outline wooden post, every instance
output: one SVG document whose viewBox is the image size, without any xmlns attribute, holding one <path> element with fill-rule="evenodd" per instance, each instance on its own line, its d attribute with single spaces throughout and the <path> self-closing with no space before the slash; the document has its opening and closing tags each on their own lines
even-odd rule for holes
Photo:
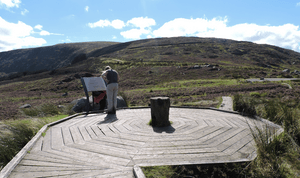
<svg viewBox="0 0 300 178">
<path fill-rule="evenodd" d="M 169 113 L 170 101 L 169 97 L 152 97 L 151 99 L 150 97 L 151 105 L 151 112 L 152 126 L 155 127 L 161 127 L 170 126 L 169 117 Z"/>
</svg>

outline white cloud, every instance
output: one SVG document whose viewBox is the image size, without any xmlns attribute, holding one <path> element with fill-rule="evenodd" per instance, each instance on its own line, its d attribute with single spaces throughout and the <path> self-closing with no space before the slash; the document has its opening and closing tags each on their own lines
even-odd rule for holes
<svg viewBox="0 0 300 178">
<path fill-rule="evenodd" d="M 135 18 L 131 18 L 133 19 L 127 21 L 127 26 L 131 26 L 136 27 L 135 29 L 131 29 L 131 30 L 124 31 L 120 33 L 124 38 L 129 39 L 140 39 L 142 35 L 148 35 L 147 38 L 151 37 L 152 30 L 151 27 L 152 26 L 156 25 L 156 23 L 154 19 L 146 17 L 139 17 Z"/>
<path fill-rule="evenodd" d="M 33 33 L 37 33 L 42 36 L 55 35 L 62 35 L 63 37 L 63 34 L 53 33 L 47 32 L 49 31 L 42 30 L 43 26 L 39 24 L 35 26 L 34 29 L 37 29 L 41 31 L 39 32 L 31 32 Z"/>
<path fill-rule="evenodd" d="M 29 11 L 27 9 L 23 9 L 25 10 L 21 11 L 21 13 L 23 16 L 27 14 Z"/>
<path fill-rule="evenodd" d="M 16 49 L 24 47 L 36 46 L 40 46 L 47 43 L 43 38 L 36 38 L 30 35 L 33 33 L 33 28 L 30 26 L 20 21 L 17 23 L 12 23 L 8 22 L 2 18 L 0 16 L 0 51 L 6 51 L 14 49 Z"/>
<path fill-rule="evenodd" d="M 161 27 L 157 30 L 154 30 L 153 33 L 155 37 L 164 37 L 185 36 L 194 36 L 198 33 L 205 33 L 213 30 L 222 28 L 226 27 L 227 18 L 226 17 L 223 19 L 219 19 L 215 18 L 211 20 L 203 19 L 202 18 L 190 19 L 178 18 L 173 20 L 166 23 Z"/>
<path fill-rule="evenodd" d="M 70 40 L 67 36 L 67 39 L 65 40 L 59 40 L 59 42 L 64 43 L 72 42 L 72 40 Z"/>
<path fill-rule="evenodd" d="M 114 34 L 112 38 L 113 39 L 117 39 L 117 38 Z"/>
<path fill-rule="evenodd" d="M 120 34 L 125 38 L 128 39 L 140 39 L 141 37 L 141 35 L 146 35 L 152 32 L 150 30 L 142 29 L 132 29 L 130 30 L 121 32 Z"/>
<path fill-rule="evenodd" d="M 18 8 L 20 3 L 22 2 L 19 0 L 0 0 L 0 5 L 4 5 L 9 8 L 16 7 Z"/>
<path fill-rule="evenodd" d="M 199 18 L 195 19 L 182 19 L 184 18 L 175 19 L 166 23 L 158 29 L 153 31 L 153 37 L 164 37 L 187 36 L 210 37 L 231 39 L 235 40 L 244 41 L 249 41 L 260 44 L 269 44 L 291 49 L 296 51 L 300 51 L 299 45 L 300 43 L 300 31 L 299 27 L 292 24 L 286 24 L 279 26 L 272 26 L 268 25 L 262 26 L 255 24 L 248 24 L 248 23 L 233 25 L 235 26 L 227 26 L 228 19 L 226 18 L 214 18 L 211 20 Z"/>
<path fill-rule="evenodd" d="M 111 23 L 109 20 L 100 20 L 94 23 L 88 23 L 88 26 L 91 28 L 101 27 L 101 28 L 110 26 L 117 29 L 122 29 L 125 25 L 126 24 L 122 21 L 118 19 L 115 20 L 114 19 Z"/>
<path fill-rule="evenodd" d="M 100 20 L 94 23 L 88 23 L 88 25 L 90 28 L 103 27 L 101 28 L 105 27 L 110 26 L 111 22 L 110 24 L 110 21 L 106 20 Z"/>
<path fill-rule="evenodd" d="M 91 28 L 102 27 L 100 28 L 108 27 L 112 27 L 116 29 L 122 29 L 127 26 L 132 26 L 140 29 L 132 29 L 127 31 L 121 32 L 121 35 L 124 35 L 125 38 L 130 37 L 131 40 L 132 39 L 139 39 L 141 34 L 149 33 L 151 29 L 150 27 L 156 24 L 154 19 L 153 19 L 146 17 L 140 17 L 136 18 L 132 18 L 130 21 L 129 19 L 125 25 L 124 21 L 117 19 L 112 21 L 106 20 L 100 20 L 94 23 L 88 23 L 88 26 Z M 131 38 L 132 37 L 133 37 L 134 36 L 139 38 Z M 137 34 L 130 34 L 134 32 Z"/>
<path fill-rule="evenodd" d="M 125 27 L 125 23 L 122 21 L 118 19 L 115 20 L 114 19 L 111 23 L 111 26 L 114 28 L 119 29 L 123 29 L 121 28 Z"/>
<path fill-rule="evenodd" d="M 86 6 L 85 9 L 86 12 L 90 11 L 89 10 L 89 6 Z"/>
<path fill-rule="evenodd" d="M 300 51 L 299 45 L 300 41 L 300 32 L 299 27 L 292 24 L 286 24 L 279 26 L 260 26 L 256 24 L 250 24 L 244 23 L 246 24 L 240 24 L 229 27 L 219 28 L 212 31 L 205 32 L 196 34 L 196 36 L 203 37 L 209 37 L 224 38 L 242 41 L 249 41 L 260 44 L 269 44 L 278 46 L 295 50 L 296 51 Z"/>
<path fill-rule="evenodd" d="M 296 6 L 300 6 L 300 2 L 299 1 L 296 5 Z"/>
<path fill-rule="evenodd" d="M 153 31 L 151 27 L 157 25 L 154 19 L 146 17 L 137 17 L 129 20 L 125 23 L 119 19 L 111 21 L 107 20 L 100 20 L 97 22 L 88 24 L 91 28 L 102 27 L 100 28 L 111 27 L 118 29 L 122 29 L 126 27 L 130 29 L 119 33 L 126 39 L 140 39 L 143 34 L 146 38 L 161 37 L 192 36 L 203 37 L 208 37 L 223 38 L 241 41 L 249 41 L 260 44 L 267 44 L 274 45 L 295 50 L 296 51 L 300 51 L 300 27 L 292 24 L 285 24 L 277 26 L 265 25 L 249 24 L 247 23 L 230 26 L 227 25 L 228 21 L 228 17 L 219 17 L 211 19 L 201 18 L 192 18 L 188 19 L 184 18 L 177 18 L 168 22 L 167 22 L 157 29 Z"/>
<path fill-rule="evenodd" d="M 47 36 L 51 34 L 47 31 L 43 30 L 39 33 L 41 36 Z"/>
<path fill-rule="evenodd" d="M 127 21 L 127 25 L 132 25 L 139 28 L 143 29 L 148 27 L 156 25 L 156 23 L 154 19 L 146 17 L 145 18 L 143 17 L 139 17 L 137 18 L 132 18 L 131 20 Z"/>
<path fill-rule="evenodd" d="M 42 30 L 43 26 L 38 24 L 39 25 L 37 25 L 33 28 L 40 30 Z"/>
</svg>

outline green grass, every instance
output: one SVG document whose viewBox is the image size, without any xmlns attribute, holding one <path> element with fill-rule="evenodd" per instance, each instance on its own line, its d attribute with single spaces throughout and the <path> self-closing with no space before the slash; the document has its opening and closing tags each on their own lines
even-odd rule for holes
<svg viewBox="0 0 300 178">
<path fill-rule="evenodd" d="M 57 115 L 63 114 L 67 115 L 71 115 L 75 113 L 71 110 L 73 106 L 74 105 L 69 104 L 63 108 L 58 108 L 58 106 L 54 104 L 50 103 L 45 103 L 47 104 L 43 104 L 43 105 L 30 108 L 23 108 L 22 111 L 23 112 L 25 116 L 34 117 L 43 117 Z"/>
<path fill-rule="evenodd" d="M 0 126 L 2 126 L 2 128 L 0 132 L 0 169 L 2 169 L 31 139 L 43 126 L 47 124 L 61 119 L 67 117 L 67 115 L 57 115 L 55 116 L 47 117 L 31 119 L 17 120 L 9 120 L 0 122 Z M 42 134 L 45 135 L 45 133 Z"/>
<path fill-rule="evenodd" d="M 173 89 L 178 89 L 182 88 L 187 89 L 199 88 L 214 87 L 224 86 L 239 85 L 241 84 L 246 85 L 250 85 L 244 81 L 246 80 L 232 79 L 199 79 L 197 80 L 183 80 L 177 81 L 167 82 L 160 84 L 152 86 L 147 86 L 146 88 L 142 88 L 130 90 L 127 90 L 127 92 L 131 92 L 151 90 L 154 91 L 163 91 Z"/>
<path fill-rule="evenodd" d="M 152 167 L 142 167 L 143 172 L 147 178 L 169 178 L 175 175 L 176 175 L 176 173 L 173 167 L 171 166 L 156 166 Z"/>
<path fill-rule="evenodd" d="M 209 105 L 215 105 L 219 106 L 221 104 L 220 101 L 221 100 L 201 100 L 199 101 L 191 102 L 181 103 L 176 105 L 186 106 L 190 106 L 194 107 L 192 106 L 196 107 L 198 106 L 202 107 L 205 107 Z"/>
</svg>

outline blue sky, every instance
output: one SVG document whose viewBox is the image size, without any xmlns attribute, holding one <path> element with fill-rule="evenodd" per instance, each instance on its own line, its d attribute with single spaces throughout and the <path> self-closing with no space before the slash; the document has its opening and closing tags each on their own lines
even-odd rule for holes
<svg viewBox="0 0 300 178">
<path fill-rule="evenodd" d="M 15 49 L 54 45 L 60 43 L 89 42 L 92 41 L 110 41 L 123 42 L 141 39 L 161 37 L 190 36 L 223 38 L 244 41 L 249 41 L 261 44 L 270 44 L 294 50 L 300 52 L 300 0 L 215 0 L 97 0 L 0 0 L 0 52 L 7 51 Z"/>
</svg>

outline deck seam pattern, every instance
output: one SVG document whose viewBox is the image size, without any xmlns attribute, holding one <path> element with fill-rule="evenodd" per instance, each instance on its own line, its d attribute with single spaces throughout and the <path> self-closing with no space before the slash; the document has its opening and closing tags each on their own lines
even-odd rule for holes
<svg viewBox="0 0 300 178">
<path fill-rule="evenodd" d="M 117 112 L 117 118 L 104 119 L 106 115 L 102 113 L 85 115 L 79 114 L 51 124 L 44 126 L 24 150 L 23 149 L 13 162 L 8 164 L 0 173 L 0 177 L 102 177 L 131 177 L 140 175 L 140 166 L 195 164 L 222 163 L 248 161 L 252 160 L 256 157 L 255 146 L 249 127 L 263 129 L 267 128 L 272 128 L 273 134 L 279 134 L 284 130 L 279 126 L 261 118 L 252 119 L 241 115 L 233 111 L 226 111 L 213 108 L 202 108 L 170 107 L 170 119 L 173 123 L 171 126 L 163 128 L 153 128 L 147 124 L 150 119 L 150 108 L 142 108 L 135 109 L 122 109 Z M 47 129 L 46 136 L 41 138 L 41 133 Z M 26 154 L 31 149 L 30 153 Z"/>
</svg>

